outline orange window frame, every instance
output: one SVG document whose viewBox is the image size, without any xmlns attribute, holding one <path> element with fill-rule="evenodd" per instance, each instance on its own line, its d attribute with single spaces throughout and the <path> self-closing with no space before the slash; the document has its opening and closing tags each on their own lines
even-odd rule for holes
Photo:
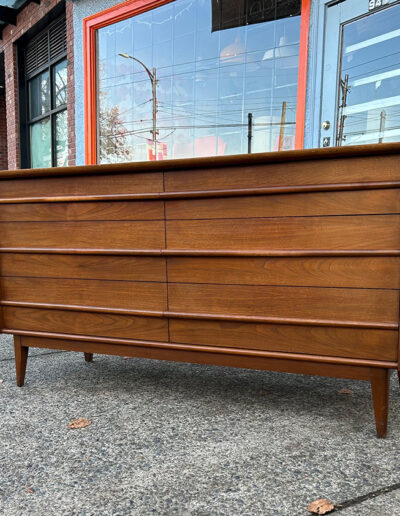
<svg viewBox="0 0 400 516">
<path fill-rule="evenodd" d="M 85 164 L 90 165 L 97 163 L 97 97 L 96 74 L 96 31 L 99 29 L 171 2 L 172 0 L 128 0 L 122 3 L 86 18 L 83 20 L 84 84 L 84 113 L 85 135 Z M 303 149 L 304 141 L 304 135 L 306 100 L 307 68 L 310 13 L 310 6 L 311 0 L 302 0 L 301 22 L 300 30 L 299 66 L 298 81 L 295 140 L 295 149 Z"/>
</svg>

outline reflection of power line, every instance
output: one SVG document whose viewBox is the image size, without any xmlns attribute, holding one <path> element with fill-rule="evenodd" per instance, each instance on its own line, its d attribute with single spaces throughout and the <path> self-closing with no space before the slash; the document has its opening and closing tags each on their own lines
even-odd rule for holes
<svg viewBox="0 0 400 516">
<path fill-rule="evenodd" d="M 243 103 L 243 98 L 239 99 L 219 98 L 211 98 L 209 99 L 198 99 L 194 102 L 188 102 L 160 101 L 160 104 L 168 105 L 170 107 L 187 108 L 195 107 L 200 109 L 209 105 L 210 102 L 216 102 L 220 105 L 226 107 L 240 107 Z M 268 102 L 268 105 L 281 105 L 282 101 L 277 99 L 287 99 L 298 97 L 294 95 L 276 96 L 268 97 L 264 95 L 255 97 L 252 99 L 245 98 L 244 101 L 247 105 L 264 105 Z M 294 106 L 297 102 L 293 101 L 290 104 Z M 204 103 L 204 106 L 200 105 Z"/>
<path fill-rule="evenodd" d="M 346 136 L 364 135 L 365 134 L 374 133 L 379 132 L 379 129 L 375 128 L 373 129 L 368 129 L 356 131 L 352 131 L 346 132 Z M 400 129 L 400 125 L 395 126 L 385 127 L 385 131 L 395 130 L 396 129 Z"/>
<path fill-rule="evenodd" d="M 186 66 L 192 64 L 199 65 L 206 62 L 211 61 L 215 62 L 215 60 L 219 61 L 220 59 L 219 55 L 204 59 L 187 61 L 182 63 L 159 66 L 157 68 L 159 78 L 162 78 L 162 71 L 173 67 Z M 297 43 L 276 47 L 272 47 L 272 49 L 261 49 L 238 53 L 233 57 L 237 58 L 241 56 L 241 55 L 246 56 L 253 55 L 259 52 L 262 52 L 264 57 L 266 50 L 273 50 L 286 48 L 296 46 L 298 47 L 300 45 Z M 253 63 L 263 61 L 263 59 L 259 59 L 261 60 L 247 61 L 246 63 L 240 64 L 237 63 L 231 64 L 222 63 L 221 68 L 225 68 L 233 66 L 241 66 L 244 64 L 250 65 Z M 144 73 L 142 72 L 129 72 L 131 73 L 121 74 L 112 78 L 125 77 L 131 75 L 136 75 Z M 101 60 L 100 58 L 100 64 L 104 65 L 105 62 L 110 60 L 105 59 Z M 280 58 L 274 58 L 277 59 L 282 59 L 294 56 L 285 56 Z M 111 59 L 115 62 L 116 55 Z M 218 67 L 214 67 L 209 69 L 220 68 Z M 200 69 L 197 71 L 201 71 L 204 69 Z"/>
<path fill-rule="evenodd" d="M 129 108 L 125 110 L 120 112 L 120 115 L 122 115 L 126 113 L 144 105 L 150 102 L 152 102 L 153 99 L 149 99 L 139 104 L 132 106 Z"/>
<path fill-rule="evenodd" d="M 376 116 L 378 117 L 372 117 L 367 119 L 354 121 L 350 121 L 350 118 L 347 118 L 346 123 L 346 128 L 347 130 L 350 126 L 352 128 L 365 126 L 366 123 L 371 124 L 372 122 L 376 122 L 376 126 L 380 121 L 381 116 Z M 391 122 L 399 122 L 400 120 L 397 118 L 390 117 L 386 115 L 386 122 L 390 121 Z M 372 130 L 376 131 L 376 128 Z M 346 131 L 347 135 L 348 131 Z"/>
<path fill-rule="evenodd" d="M 352 69 L 369 64 L 376 61 L 383 61 L 381 60 L 395 55 L 400 54 L 399 50 L 398 52 L 395 52 L 382 57 L 382 56 L 377 58 L 366 61 L 357 65 L 355 65 L 348 67 L 343 68 L 343 72 L 347 72 L 351 69 Z"/>
<path fill-rule="evenodd" d="M 196 68 L 196 69 L 183 72 L 168 74 L 170 75 L 158 75 L 159 81 L 172 78 L 177 79 L 175 78 L 185 75 L 192 74 L 200 75 L 210 71 L 216 71 L 220 72 L 228 68 L 234 66 L 236 67 L 240 65 L 234 64 L 236 65 L 225 65 L 221 66 L 211 67 L 200 69 Z M 119 76 L 113 76 L 105 78 L 99 78 L 100 86 L 105 80 L 109 81 L 114 80 L 121 77 L 127 77 L 133 74 L 124 74 Z M 120 86 L 130 84 L 139 84 L 147 81 L 145 79 L 141 79 L 133 82 L 131 81 L 120 84 L 117 84 Z M 251 79 L 252 75 L 241 75 L 236 78 L 241 79 L 247 77 Z M 254 64 L 263 62 L 263 58 L 259 60 L 253 61 L 249 64 Z M 219 76 L 213 77 L 207 76 L 207 80 L 220 78 L 220 73 Z M 266 74 L 259 77 L 264 78 L 265 75 L 269 75 L 270 70 L 266 70 Z M 196 63 L 194 60 L 192 63 Z"/>
<path fill-rule="evenodd" d="M 199 102 L 220 101 L 238 102 L 242 103 L 242 97 L 243 90 L 240 90 L 240 92 L 231 94 L 223 97 L 219 96 L 215 97 L 209 97 L 206 99 L 199 99 Z M 282 95 L 275 95 L 271 95 L 273 99 L 297 98 L 297 94 L 289 95 L 288 94 Z M 250 100 L 256 100 L 260 101 L 265 99 L 265 95 L 254 95 Z M 172 104 L 184 105 L 191 101 L 171 101 Z M 275 88 L 266 88 L 261 91 L 271 91 L 280 90 L 280 86 Z M 239 97 L 241 98 L 234 98 Z M 260 92 L 260 90 L 257 91 Z"/>
<path fill-rule="evenodd" d="M 223 106 L 217 106 L 211 109 L 201 109 L 196 106 L 178 107 L 170 106 L 166 103 L 161 102 L 157 103 L 162 107 L 158 111 L 174 115 L 184 115 L 190 117 L 200 116 L 199 117 L 209 116 L 221 118 L 221 116 L 228 114 L 233 116 L 237 113 L 239 114 L 243 113 L 244 109 L 227 109 Z M 266 115 L 275 110 L 281 111 L 281 105 L 276 107 L 269 105 L 271 104 L 262 103 L 259 108 L 251 104 L 245 105 L 253 107 L 255 111 L 263 111 Z M 296 106 L 295 102 L 287 105 L 289 109 L 294 109 Z M 141 118 L 136 120 L 138 121 L 149 120 Z M 194 107 L 196 109 L 189 109 Z M 125 123 L 131 123 L 126 121 L 125 121 Z"/>
<path fill-rule="evenodd" d="M 170 130 L 189 129 L 226 128 L 247 127 L 247 124 L 214 124 L 212 125 L 190 125 L 174 126 L 170 126 L 158 127 L 159 130 Z M 145 128 L 136 130 L 128 131 L 118 134 L 111 134 L 106 136 L 111 137 L 117 137 L 129 135 L 135 135 L 139 133 L 143 133 L 147 132 L 151 130 L 151 128 Z M 277 126 L 281 127 L 281 122 L 271 123 L 256 123 L 252 126 L 264 127 Z M 287 122 L 283 125 L 287 126 L 291 126 L 295 125 L 295 122 Z"/>
<path fill-rule="evenodd" d="M 225 113 L 227 109 L 232 112 L 238 112 L 243 110 L 242 103 L 232 104 L 218 104 L 206 109 L 206 104 L 203 106 L 195 104 L 196 105 L 191 104 L 186 106 L 172 105 L 166 102 L 159 102 L 164 107 L 170 109 L 184 109 L 188 111 L 194 109 L 202 112 L 205 110 L 209 112 L 214 111 L 214 112 L 219 108 L 223 109 L 224 113 Z M 269 109 L 270 107 L 275 108 L 279 106 L 279 103 L 281 108 L 282 101 L 278 102 L 268 102 L 266 98 L 266 101 L 254 103 L 250 102 L 244 102 L 248 106 L 252 106 L 262 108 Z M 292 102 L 287 104 L 291 105 L 289 106 L 295 107 L 297 102 Z"/>
<path fill-rule="evenodd" d="M 159 112 L 169 115 L 171 119 L 180 119 L 184 118 L 199 119 L 204 119 L 217 118 L 220 122 L 225 121 L 230 122 L 235 121 L 240 124 L 240 119 L 245 118 L 245 110 L 222 110 L 221 113 L 218 111 L 200 111 L 196 110 L 191 112 L 174 108 L 166 108 L 164 109 L 159 109 Z M 260 116 L 278 116 L 279 112 L 282 108 L 272 108 L 278 111 L 276 114 L 271 115 L 270 111 L 273 109 L 264 106 L 262 107 L 253 109 L 254 112 L 262 112 L 257 115 Z M 159 117 L 165 119 L 168 117 Z M 292 110 L 293 114 L 294 110 Z"/>
<path fill-rule="evenodd" d="M 159 116 L 158 118 L 160 122 L 179 120 L 192 119 L 201 121 L 205 121 L 210 123 L 210 119 L 217 119 L 222 122 L 234 122 L 232 123 L 226 124 L 230 126 L 233 125 L 241 125 L 241 123 L 238 119 L 234 120 L 215 115 L 201 115 L 197 114 L 191 115 L 182 113 L 172 114 L 169 112 L 161 110 L 158 110 L 159 113 L 163 113 L 169 116 Z M 151 119 L 148 118 L 144 119 L 140 119 L 128 121 L 124 121 L 123 124 L 124 126 L 144 124 L 145 123 L 151 122 Z M 271 117 L 271 114 L 265 114 L 263 111 L 263 114 L 258 115 L 261 119 L 263 116 L 267 117 Z M 277 119 L 277 114 L 272 116 Z M 290 122 L 294 124 L 296 122 Z M 221 126 L 222 124 L 216 124 Z M 264 125 L 263 123 L 260 125 Z"/>
<path fill-rule="evenodd" d="M 242 106 L 243 102 L 243 98 L 237 99 L 233 99 L 229 97 L 211 97 L 204 99 L 199 99 L 184 101 L 162 100 L 158 99 L 158 103 L 173 107 L 186 108 L 194 107 L 199 108 L 208 107 L 210 102 L 217 102 L 222 106 L 228 106 L 236 107 L 235 104 L 237 104 L 237 107 Z M 249 98 L 245 98 L 244 100 L 246 104 L 251 106 L 259 104 L 264 105 L 268 102 L 268 106 L 272 104 L 270 102 L 271 98 L 264 95 L 256 96 Z M 272 95 L 273 100 L 272 105 L 279 105 L 281 108 L 282 99 L 297 98 L 297 95 L 286 95 L 282 96 Z M 133 107 L 133 108 L 141 106 L 148 102 L 152 102 L 150 98 L 149 100 Z M 291 105 L 295 106 L 297 102 L 293 101 Z M 242 92 L 234 96 L 242 96 Z"/>
<path fill-rule="evenodd" d="M 379 72 L 390 69 L 391 70 L 398 70 L 393 67 L 398 66 L 399 63 L 395 63 L 389 66 L 373 69 L 368 71 L 351 77 L 351 82 L 355 79 L 359 78 L 360 77 L 364 77 L 366 78 L 371 76 L 371 74 L 376 74 L 376 72 Z M 396 78 L 395 74 L 393 77 L 388 77 L 382 79 L 384 80 L 390 78 Z M 372 81 L 372 83 L 374 82 L 378 82 L 376 81 Z M 368 84 L 372 84 L 370 83 L 365 83 Z"/>
</svg>

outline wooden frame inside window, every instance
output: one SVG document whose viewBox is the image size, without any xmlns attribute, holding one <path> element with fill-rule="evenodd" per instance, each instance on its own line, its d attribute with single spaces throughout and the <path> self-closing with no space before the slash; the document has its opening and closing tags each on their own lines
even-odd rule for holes
<svg viewBox="0 0 400 516">
<path fill-rule="evenodd" d="M 126 2 L 119 4 L 101 12 L 88 17 L 83 20 L 84 82 L 84 112 L 85 134 L 85 163 L 89 165 L 97 163 L 97 98 L 96 75 L 96 31 L 101 28 L 118 22 L 144 12 L 169 3 L 174 0 L 127 0 Z M 296 121 L 295 149 L 303 149 L 305 116 L 307 69 L 308 47 L 310 15 L 310 6 L 311 0 L 302 0 L 300 36 L 299 66 L 297 100 Z"/>
</svg>

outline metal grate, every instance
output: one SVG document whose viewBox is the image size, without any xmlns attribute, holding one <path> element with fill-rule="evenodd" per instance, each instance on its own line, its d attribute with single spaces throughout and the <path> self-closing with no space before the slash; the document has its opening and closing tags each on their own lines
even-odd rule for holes
<svg viewBox="0 0 400 516">
<path fill-rule="evenodd" d="M 25 68 L 26 76 L 29 77 L 34 74 L 59 56 L 65 54 L 67 48 L 66 37 L 66 25 L 65 18 L 63 18 L 54 24 L 43 33 L 43 32 L 37 36 L 27 44 L 25 51 Z"/>
</svg>

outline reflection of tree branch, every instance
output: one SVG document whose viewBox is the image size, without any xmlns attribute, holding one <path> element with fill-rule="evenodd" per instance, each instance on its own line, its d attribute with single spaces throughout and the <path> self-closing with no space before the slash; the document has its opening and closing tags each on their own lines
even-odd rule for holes
<svg viewBox="0 0 400 516">
<path fill-rule="evenodd" d="M 126 129 L 120 116 L 119 106 L 110 107 L 112 108 L 100 110 L 99 115 L 100 140 L 99 151 L 100 163 L 111 163 L 115 162 L 128 161 L 132 160 L 131 150 L 127 144 L 126 139 Z"/>
<path fill-rule="evenodd" d="M 127 130 L 124 123 L 120 109 L 118 105 L 107 107 L 108 102 L 108 92 L 100 90 L 98 95 L 99 117 L 98 125 L 99 135 L 99 143 L 98 147 L 99 157 L 99 163 L 111 163 L 133 161 L 133 151 L 127 140 Z M 99 77 L 104 73 L 104 63 L 99 63 Z"/>
<path fill-rule="evenodd" d="M 67 110 L 64 110 L 56 114 L 55 122 L 56 120 L 56 166 L 66 166 L 68 158 L 68 137 Z"/>
<path fill-rule="evenodd" d="M 56 72 L 57 78 L 55 81 L 56 91 L 56 104 L 58 105 L 65 104 L 66 102 L 66 91 L 67 85 L 66 81 L 63 76 L 62 72 L 67 72 L 65 67 L 62 71 L 58 71 Z M 63 83 L 62 84 L 59 88 L 59 82 Z"/>
</svg>

